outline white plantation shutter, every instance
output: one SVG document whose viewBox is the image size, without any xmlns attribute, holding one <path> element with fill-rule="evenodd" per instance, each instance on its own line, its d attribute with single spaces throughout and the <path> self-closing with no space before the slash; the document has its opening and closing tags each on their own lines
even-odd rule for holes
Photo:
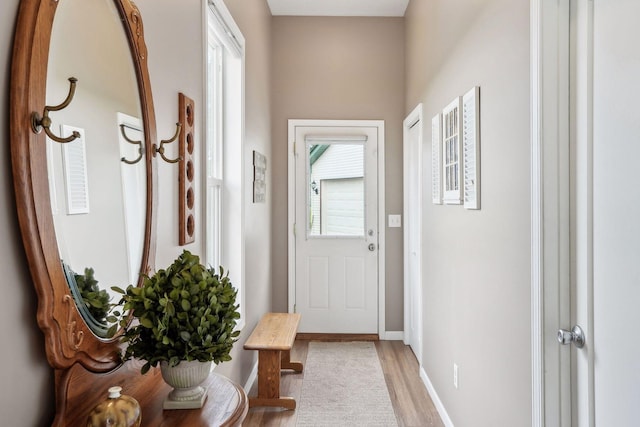
<svg viewBox="0 0 640 427">
<path fill-rule="evenodd" d="M 89 194 L 86 155 L 84 129 L 74 127 L 66 125 L 62 125 L 62 135 L 71 135 L 74 131 L 78 131 L 82 135 L 71 142 L 62 145 L 63 160 L 67 200 L 67 211 L 69 215 L 78 214 L 85 214 L 89 213 Z"/>
<path fill-rule="evenodd" d="M 461 204 L 462 198 L 462 167 L 461 136 L 462 132 L 461 119 L 461 97 L 456 97 L 452 102 L 443 109 L 442 114 L 442 166 L 443 202 L 446 204 Z"/>
<path fill-rule="evenodd" d="M 464 195 L 464 207 L 467 209 L 480 209 L 480 174 L 479 151 L 479 87 L 476 86 L 463 96 L 463 110 L 462 114 L 463 128 L 463 136 L 462 141 L 464 165 L 463 171 Z"/>
<path fill-rule="evenodd" d="M 442 123 L 440 114 L 438 114 L 432 118 L 432 139 L 431 143 L 432 147 L 432 202 L 435 204 L 442 204 L 441 179 L 441 161 L 442 161 L 440 148 L 441 146 L 441 127 Z"/>
</svg>

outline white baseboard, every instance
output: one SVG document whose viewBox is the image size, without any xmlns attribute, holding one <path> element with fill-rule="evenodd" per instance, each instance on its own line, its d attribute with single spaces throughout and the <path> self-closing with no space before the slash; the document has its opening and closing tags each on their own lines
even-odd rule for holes
<svg viewBox="0 0 640 427">
<path fill-rule="evenodd" d="M 423 367 L 421 365 L 420 370 L 420 376 L 443 422 L 446 427 L 455 427 L 451 420 L 444 406 Z"/>
<path fill-rule="evenodd" d="M 258 368 L 258 363 L 257 360 L 244 386 L 244 389 L 246 392 L 248 394 L 253 386 L 257 378 Z"/>
<path fill-rule="evenodd" d="M 404 339 L 404 332 L 402 331 L 385 331 L 384 335 L 379 337 L 382 340 L 386 340 L 403 341 Z"/>
</svg>

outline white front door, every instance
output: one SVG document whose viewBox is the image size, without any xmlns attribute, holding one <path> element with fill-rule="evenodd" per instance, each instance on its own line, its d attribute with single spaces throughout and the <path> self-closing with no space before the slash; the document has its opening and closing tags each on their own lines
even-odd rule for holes
<svg viewBox="0 0 640 427">
<path fill-rule="evenodd" d="M 288 202 L 294 206 L 293 257 L 290 261 L 294 267 L 293 282 L 294 310 L 302 315 L 298 331 L 305 333 L 378 333 L 378 267 L 379 263 L 378 204 L 378 125 L 344 125 L 302 125 L 289 127 L 295 139 L 294 168 L 294 188 Z"/>
<path fill-rule="evenodd" d="M 421 206 L 422 200 L 422 134 L 423 130 L 422 113 L 422 103 L 408 115 L 403 124 L 403 134 L 404 204 L 404 281 L 405 301 L 404 342 L 411 347 L 420 364 L 422 359 L 422 348 L 421 341 L 422 329 L 421 244 L 422 234 L 421 230 L 422 210 Z"/>
<path fill-rule="evenodd" d="M 640 198 L 636 161 L 640 156 L 640 110 L 637 103 L 640 98 L 640 49 L 636 46 L 640 36 L 640 3 L 636 0 L 573 0 L 572 5 L 575 41 L 572 45 L 576 66 L 573 72 L 575 128 L 575 236 L 573 256 L 575 264 L 572 323 L 580 325 L 585 332 L 586 342 L 583 348 L 571 347 L 573 368 L 572 387 L 572 426 L 637 426 L 637 407 L 640 400 L 640 341 L 635 338 L 635 331 L 640 322 Z"/>
</svg>

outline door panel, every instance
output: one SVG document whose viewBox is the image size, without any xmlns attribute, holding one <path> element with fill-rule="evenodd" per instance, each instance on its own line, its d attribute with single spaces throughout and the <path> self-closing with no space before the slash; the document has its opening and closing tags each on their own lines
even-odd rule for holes
<svg viewBox="0 0 640 427">
<path fill-rule="evenodd" d="M 295 261 L 295 311 L 302 314 L 299 331 L 309 333 L 378 333 L 378 273 L 377 128 L 353 126 L 330 127 L 322 126 L 296 126 L 295 131 Z"/>
<path fill-rule="evenodd" d="M 329 257 L 315 257 L 311 256 L 307 258 L 307 272 L 306 279 L 308 282 L 308 307 L 311 309 L 329 309 Z"/>
<path fill-rule="evenodd" d="M 588 344 L 582 349 L 572 348 L 574 367 L 573 385 L 573 425 L 627 426 L 636 424 L 636 407 L 640 397 L 640 343 L 629 334 L 630 330 L 640 323 L 640 285 L 640 191 L 636 185 L 636 160 L 640 155 L 640 113 L 637 107 L 640 91 L 637 79 L 640 74 L 640 52 L 637 47 L 640 31 L 636 21 L 640 13 L 640 3 L 634 0 L 582 0 L 572 3 L 578 28 L 574 45 L 576 62 L 576 133 L 575 162 L 577 199 L 575 212 L 576 234 L 575 249 L 576 271 L 573 318 L 585 329 Z"/>
<path fill-rule="evenodd" d="M 594 205 L 593 219 L 594 259 L 593 269 L 594 285 L 594 340 L 595 362 L 594 368 L 596 425 L 630 425 L 637 422 L 637 407 L 640 397 L 640 342 L 629 334 L 640 322 L 640 261 L 640 192 L 637 185 L 637 160 L 640 155 L 640 112 L 637 105 L 640 95 L 640 52 L 637 43 L 640 38 L 640 30 L 637 19 L 640 15 L 640 3 L 636 0 L 594 0 L 593 133 L 594 154 L 593 181 Z"/>
</svg>

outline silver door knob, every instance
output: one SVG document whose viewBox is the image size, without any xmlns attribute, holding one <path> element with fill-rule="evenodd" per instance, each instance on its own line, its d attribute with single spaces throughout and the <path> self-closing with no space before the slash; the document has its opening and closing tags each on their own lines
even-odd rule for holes
<svg viewBox="0 0 640 427">
<path fill-rule="evenodd" d="M 582 348 L 585 342 L 585 338 L 583 330 L 576 324 L 570 331 L 563 329 L 558 330 L 557 338 L 559 343 L 566 345 L 572 343 L 578 348 Z"/>
<path fill-rule="evenodd" d="M 370 243 L 368 246 L 369 251 L 375 251 L 375 245 L 374 243 Z"/>
</svg>

